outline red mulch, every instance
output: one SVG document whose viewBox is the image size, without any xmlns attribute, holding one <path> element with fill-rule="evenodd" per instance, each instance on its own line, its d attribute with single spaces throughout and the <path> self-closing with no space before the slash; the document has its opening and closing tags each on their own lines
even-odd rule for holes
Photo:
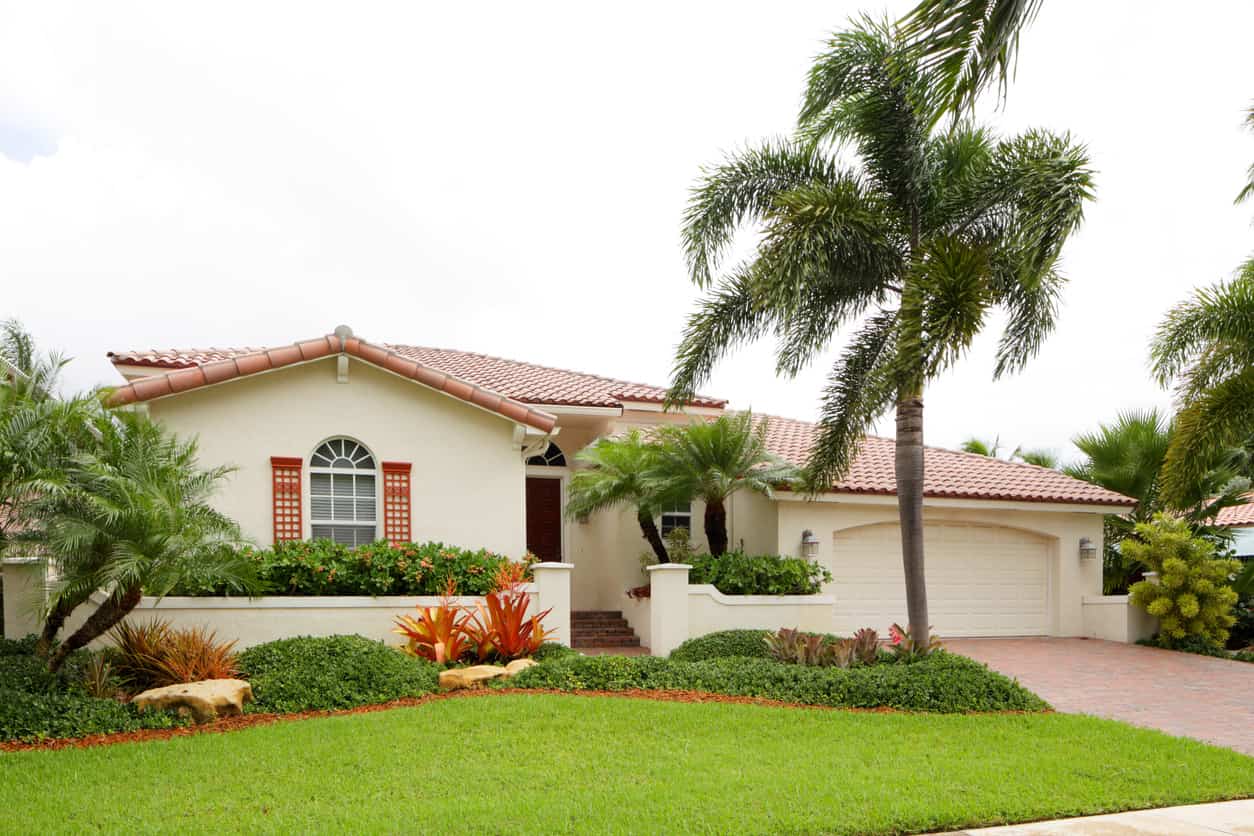
<svg viewBox="0 0 1254 836">
<path fill-rule="evenodd" d="M 750 705 L 795 709 L 803 709 L 881 714 L 904 713 L 889 707 L 867 708 L 853 708 L 794 703 L 755 697 L 725 695 L 699 691 L 630 689 L 621 691 L 587 690 L 564 691 L 555 689 L 482 688 L 433 694 L 346 709 L 310 711 L 284 714 L 262 713 L 220 718 L 213 723 L 166 729 L 153 729 L 93 735 L 79 738 L 53 739 L 30 743 L 15 741 L 0 741 L 0 752 L 81 748 L 161 740 L 207 733 L 221 733 L 280 722 L 369 713 L 417 706 L 440 700 L 483 697 L 502 694 L 579 696 L 584 697 L 609 697 L 687 703 L 716 703 Z M 972 713 L 1011 714 L 1039 713 L 1043 712 L 1004 711 Z"/>
</svg>

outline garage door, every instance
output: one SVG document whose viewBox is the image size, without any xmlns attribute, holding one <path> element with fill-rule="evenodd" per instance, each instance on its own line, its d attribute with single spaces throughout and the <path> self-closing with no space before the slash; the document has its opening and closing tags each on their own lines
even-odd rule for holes
<svg viewBox="0 0 1254 836">
<path fill-rule="evenodd" d="M 1048 541 L 1025 532 L 992 526 L 932 523 L 925 526 L 925 562 L 930 620 L 940 637 L 1045 635 L 1048 630 Z M 899 529 L 896 523 L 865 526 L 835 533 L 832 568 L 836 632 L 846 634 L 868 625 L 884 633 L 890 624 L 907 622 Z"/>
</svg>

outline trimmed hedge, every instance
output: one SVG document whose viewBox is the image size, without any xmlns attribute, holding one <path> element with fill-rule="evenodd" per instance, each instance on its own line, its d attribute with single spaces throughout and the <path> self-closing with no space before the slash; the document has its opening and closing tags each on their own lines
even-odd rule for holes
<svg viewBox="0 0 1254 836">
<path fill-rule="evenodd" d="M 673 661 L 693 662 L 711 659 L 735 657 L 769 658 L 769 652 L 765 639 L 770 630 L 738 629 L 715 632 L 689 639 L 673 650 L 669 657 Z"/>
<path fill-rule="evenodd" d="M 439 668 L 433 664 L 410 656 L 376 641 L 352 634 L 327 637 L 300 637 L 280 640 L 247 648 L 239 655 L 239 667 L 243 676 L 251 681 L 256 701 L 249 706 L 248 711 L 281 713 L 349 708 L 431 693 L 437 689 Z"/>
<path fill-rule="evenodd" d="M 598 656 L 568 658 L 530 668 L 502 684 L 507 687 L 564 690 L 691 690 L 777 700 L 792 703 L 852 708 L 887 707 L 904 710 L 946 713 L 978 711 L 1047 711 L 1048 704 L 1015 682 L 970 659 L 941 651 L 914 663 L 881 665 L 848 669 L 809 667 L 741 657 L 685 662 L 649 657 Z"/>
<path fill-rule="evenodd" d="M 739 551 L 731 551 L 722 555 L 694 554 L 683 558 L 692 566 L 689 576 L 689 584 L 712 584 L 722 593 L 728 595 L 791 595 L 814 594 L 821 592 L 822 584 L 832 580 L 831 574 L 824 566 L 806 558 L 776 555 L 749 555 Z"/>
<path fill-rule="evenodd" d="M 155 728 L 170 728 L 187 724 L 189 720 L 161 711 L 139 712 L 130 704 L 108 699 L 99 699 L 73 692 L 32 693 L 0 687 L 0 739 L 32 742 L 48 739 L 81 737 L 95 734 L 121 732 Z"/>
<path fill-rule="evenodd" d="M 470 550 L 435 542 L 391 544 L 386 541 L 351 548 L 328 540 L 282 542 L 270 549 L 244 549 L 257 564 L 265 595 L 440 595 L 451 577 L 460 595 L 485 595 L 492 590 L 495 573 L 511 559 L 484 549 Z M 225 592 L 219 588 L 179 587 L 171 595 L 219 595 Z"/>
</svg>

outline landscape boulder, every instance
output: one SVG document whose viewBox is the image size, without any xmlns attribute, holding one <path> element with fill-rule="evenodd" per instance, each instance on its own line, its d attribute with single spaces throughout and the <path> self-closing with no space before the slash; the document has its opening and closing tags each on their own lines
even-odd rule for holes
<svg viewBox="0 0 1254 836">
<path fill-rule="evenodd" d="M 236 716 L 242 714 L 244 705 L 253 700 L 252 688 L 247 681 L 236 679 L 214 679 L 169 686 L 147 690 L 134 697 L 132 702 L 140 712 L 150 709 L 176 709 L 180 714 L 191 715 L 197 724 L 210 722 L 221 716 Z"/>
<path fill-rule="evenodd" d="M 496 679 L 511 677 L 537 663 L 530 659 L 517 659 L 505 666 L 489 665 L 479 665 L 462 668 L 453 668 L 441 672 L 439 676 L 440 690 L 447 691 L 482 687 L 485 682 Z"/>
</svg>

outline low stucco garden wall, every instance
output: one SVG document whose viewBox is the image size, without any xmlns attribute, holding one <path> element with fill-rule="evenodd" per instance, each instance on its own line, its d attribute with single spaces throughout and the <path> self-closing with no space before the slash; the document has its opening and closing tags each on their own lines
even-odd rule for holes
<svg viewBox="0 0 1254 836">
<path fill-rule="evenodd" d="M 1084 637 L 1129 643 L 1150 637 L 1158 630 L 1157 619 L 1130 603 L 1127 595 L 1103 595 L 1099 596 L 1085 596 L 1082 603 Z"/>
<path fill-rule="evenodd" d="M 413 613 L 416 606 L 436 606 L 441 599 L 433 596 L 270 596 L 257 598 L 169 596 L 161 599 L 145 596 L 127 619 L 133 623 L 161 617 L 177 627 L 203 627 L 214 631 L 221 640 L 236 640 L 240 649 L 278 639 L 304 635 L 319 636 L 355 634 L 392 644 L 400 644 L 402 638 L 391 632 L 399 615 Z M 15 638 L 40 631 L 38 595 L 43 586 L 43 566 L 35 561 L 5 561 L 5 637 Z M 546 628 L 555 630 L 552 640 L 569 646 L 570 640 L 570 564 L 547 563 L 532 568 L 536 581 L 524 587 L 531 596 L 531 613 L 552 610 L 543 622 Z M 77 629 L 90 614 L 92 607 L 82 606 L 72 615 L 62 635 Z M 472 609 L 483 597 L 461 596 L 453 600 Z"/>
</svg>

